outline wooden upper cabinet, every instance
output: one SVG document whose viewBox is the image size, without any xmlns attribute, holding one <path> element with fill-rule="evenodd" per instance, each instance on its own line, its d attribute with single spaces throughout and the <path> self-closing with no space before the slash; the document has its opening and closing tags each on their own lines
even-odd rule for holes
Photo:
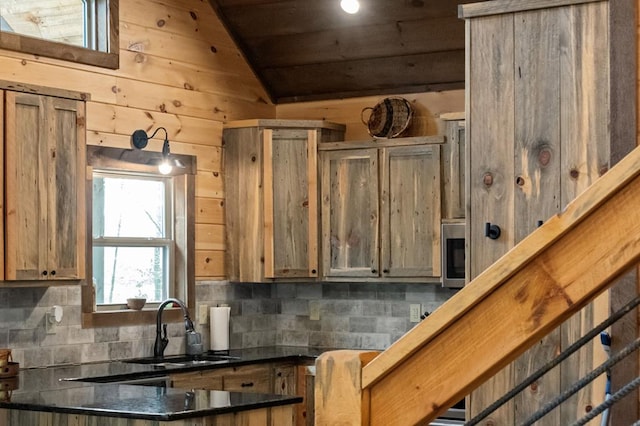
<svg viewBox="0 0 640 426">
<path fill-rule="evenodd" d="M 6 233 L 5 280 L 34 280 L 83 279 L 85 272 L 85 135 L 85 106 L 83 101 L 34 94 L 5 91 L 4 123 L 5 165 Z"/>
<path fill-rule="evenodd" d="M 440 257 L 441 253 L 440 222 L 441 224 L 440 145 L 423 145 L 382 149 L 380 153 L 382 157 L 381 168 L 382 193 L 381 200 L 381 239 L 382 275 L 390 277 L 439 277 L 441 266 Z"/>
<path fill-rule="evenodd" d="M 380 148 L 350 149 L 349 142 L 328 147 L 321 154 L 322 277 L 330 279 L 346 279 L 361 278 L 384 281 L 390 279 L 405 281 L 438 281 L 440 276 L 440 223 L 441 219 L 440 178 L 440 146 L 436 144 L 409 144 L 405 146 L 388 146 Z M 387 143 L 402 145 L 398 140 Z M 365 146 L 355 142 L 353 146 Z"/>
<path fill-rule="evenodd" d="M 319 243 L 317 142 L 341 140 L 344 136 L 344 125 L 321 121 L 291 120 L 246 120 L 226 124 L 223 135 L 225 151 L 226 228 L 227 232 L 226 270 L 230 281 L 245 282 L 265 282 L 277 279 L 315 279 L 318 275 L 318 249 Z"/>
<path fill-rule="evenodd" d="M 322 240 L 323 275 L 327 277 L 379 277 L 379 216 L 378 149 L 364 149 L 362 150 L 341 150 L 324 152 L 322 159 Z"/>
</svg>

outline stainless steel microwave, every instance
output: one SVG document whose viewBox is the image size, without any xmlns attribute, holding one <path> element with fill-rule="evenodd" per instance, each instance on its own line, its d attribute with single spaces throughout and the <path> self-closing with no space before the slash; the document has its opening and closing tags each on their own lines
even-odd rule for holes
<svg viewBox="0 0 640 426">
<path fill-rule="evenodd" d="M 441 243 L 442 275 L 442 283 L 443 287 L 454 288 L 462 288 L 465 284 L 465 222 L 461 221 L 455 221 L 442 223 L 441 234 L 442 239 Z"/>
</svg>

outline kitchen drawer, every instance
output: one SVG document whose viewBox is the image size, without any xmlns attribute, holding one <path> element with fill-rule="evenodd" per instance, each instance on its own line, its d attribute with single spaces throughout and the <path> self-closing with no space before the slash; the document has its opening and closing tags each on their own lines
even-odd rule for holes
<svg viewBox="0 0 640 426">
<path fill-rule="evenodd" d="M 250 365 L 235 367 L 228 369 L 224 369 L 223 378 L 223 389 L 227 391 L 249 392 L 258 393 L 273 393 L 272 364 L 257 364 L 255 365 Z"/>
<path fill-rule="evenodd" d="M 223 390 L 223 376 L 221 373 L 222 370 L 207 370 L 203 371 L 199 371 L 187 373 L 175 374 L 170 376 L 171 387 L 191 389 L 214 390 Z"/>
</svg>

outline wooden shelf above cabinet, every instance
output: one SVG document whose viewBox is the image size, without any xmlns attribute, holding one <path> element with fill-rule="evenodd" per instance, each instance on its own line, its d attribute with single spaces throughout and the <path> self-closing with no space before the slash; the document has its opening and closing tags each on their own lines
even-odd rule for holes
<svg viewBox="0 0 640 426">
<path fill-rule="evenodd" d="M 435 136 L 425 136 L 409 137 L 386 139 L 388 138 L 373 138 L 365 140 L 353 141 L 327 142 L 318 144 L 318 151 L 324 151 L 331 150 L 379 148 L 430 144 L 442 144 L 446 142 L 446 137 L 442 135 L 437 135 Z"/>
</svg>

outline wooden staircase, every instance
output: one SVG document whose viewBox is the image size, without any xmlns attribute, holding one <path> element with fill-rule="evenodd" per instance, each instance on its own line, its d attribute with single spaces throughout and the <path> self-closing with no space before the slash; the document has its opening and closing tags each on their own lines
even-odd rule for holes
<svg viewBox="0 0 640 426">
<path fill-rule="evenodd" d="M 424 424 L 434 419 L 528 349 L 601 293 L 640 260 L 640 148 L 636 148 L 577 198 L 562 212 L 549 220 L 386 350 L 380 353 L 361 351 L 334 351 L 323 354 L 316 363 L 316 426 L 364 425 L 379 426 Z"/>
</svg>

